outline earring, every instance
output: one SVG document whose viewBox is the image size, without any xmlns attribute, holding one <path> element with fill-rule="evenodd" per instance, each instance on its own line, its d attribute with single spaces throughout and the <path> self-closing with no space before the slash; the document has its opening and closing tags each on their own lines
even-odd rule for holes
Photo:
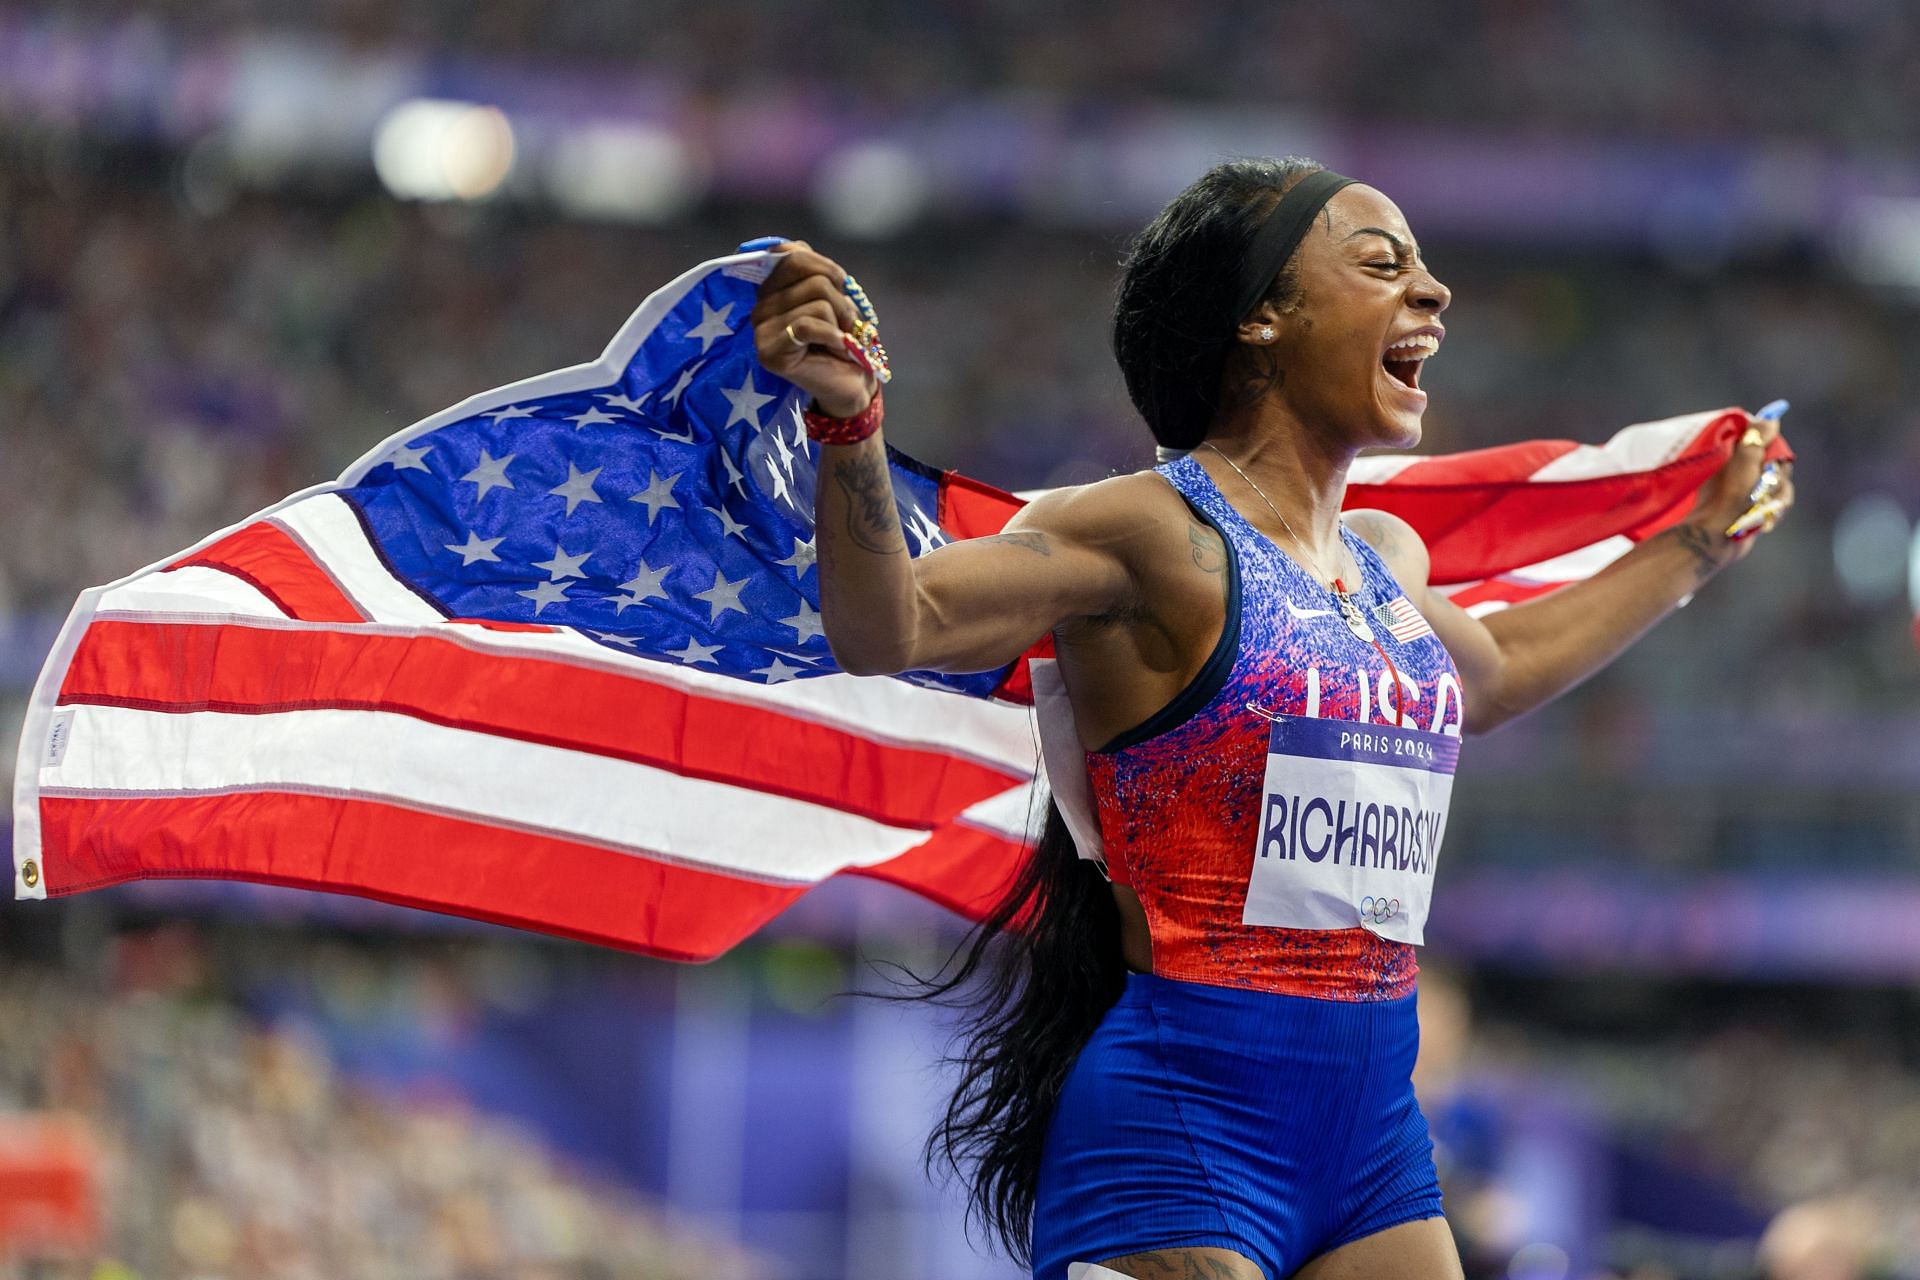
<svg viewBox="0 0 1920 1280">
<path fill-rule="evenodd" d="M 1275 330 L 1270 326 L 1262 326 L 1259 331 L 1259 336 L 1262 341 L 1273 341 L 1275 334 Z"/>
</svg>

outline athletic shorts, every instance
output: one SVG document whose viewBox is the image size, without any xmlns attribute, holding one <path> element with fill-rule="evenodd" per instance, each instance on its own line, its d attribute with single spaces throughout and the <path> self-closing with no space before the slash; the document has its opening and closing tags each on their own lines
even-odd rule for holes
<svg viewBox="0 0 1920 1280">
<path fill-rule="evenodd" d="M 1034 1280 L 1067 1280 L 1068 1267 L 1154 1249 L 1209 1246 L 1237 1251 L 1258 1263 L 1269 1280 L 1281 1280 L 1321 1253 L 1390 1227 L 1443 1213 L 1428 1128 L 1409 1081 L 1418 1047 L 1415 995 L 1375 1003 L 1297 997 L 1130 974 L 1123 994 L 1098 1027 L 1069 1074 L 1046 1140 L 1035 1211 Z"/>
</svg>

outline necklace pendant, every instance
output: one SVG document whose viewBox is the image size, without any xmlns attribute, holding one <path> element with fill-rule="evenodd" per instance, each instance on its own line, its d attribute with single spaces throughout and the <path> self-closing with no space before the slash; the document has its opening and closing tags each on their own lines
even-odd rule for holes
<svg viewBox="0 0 1920 1280">
<path fill-rule="evenodd" d="M 1374 641 L 1374 634 L 1364 615 L 1348 593 L 1339 590 L 1334 596 L 1343 619 L 1351 632 L 1361 641 L 1369 643 Z"/>
</svg>

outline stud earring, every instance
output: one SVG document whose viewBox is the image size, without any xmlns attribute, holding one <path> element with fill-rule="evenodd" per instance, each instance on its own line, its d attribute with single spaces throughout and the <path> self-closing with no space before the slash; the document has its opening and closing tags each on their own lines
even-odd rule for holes
<svg viewBox="0 0 1920 1280">
<path fill-rule="evenodd" d="M 1274 327 L 1268 326 L 1262 326 L 1259 331 L 1259 336 L 1262 341 L 1272 341 L 1275 335 Z"/>
</svg>

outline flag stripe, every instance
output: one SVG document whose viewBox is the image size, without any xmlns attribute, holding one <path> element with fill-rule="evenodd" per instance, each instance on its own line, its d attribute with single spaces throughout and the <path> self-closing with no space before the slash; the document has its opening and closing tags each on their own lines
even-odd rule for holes
<svg viewBox="0 0 1920 1280">
<path fill-rule="evenodd" d="M 284 529 L 264 520 L 245 527 L 177 563 L 175 567 L 205 566 L 226 571 L 252 584 L 290 617 L 319 621 L 356 622 L 365 620 L 365 615 Z"/>
<path fill-rule="evenodd" d="M 74 717 L 63 761 L 42 771 L 42 791 L 182 794 L 279 788 L 369 798 L 580 840 L 625 851 L 665 850 L 688 862 L 737 874 L 790 881 L 813 881 L 849 866 L 866 865 L 898 855 L 927 837 L 925 828 L 885 824 L 843 810 L 595 755 L 433 724 L 383 712 L 316 710 L 258 715 L 205 712 L 171 713 L 81 703 L 61 710 Z"/>
<path fill-rule="evenodd" d="M 995 769 L 944 753 L 888 744 L 761 706 L 695 697 L 688 690 L 627 675 L 522 657 L 504 658 L 426 637 L 367 634 L 364 630 L 299 631 L 101 620 L 81 639 L 59 699 L 62 704 L 112 705 L 178 713 L 207 710 L 254 715 L 323 709 L 389 712 L 435 724 L 595 754 L 832 807 L 892 825 L 928 828 L 1025 780 L 1024 771 Z M 794 770 L 793 759 L 809 760 L 808 770 Z"/>
<path fill-rule="evenodd" d="M 633 657 L 569 631 L 529 632 L 445 621 L 425 627 L 372 623 L 353 625 L 299 622 L 275 613 L 272 617 L 208 612 L 204 591 L 198 587 L 176 599 L 158 590 L 124 595 L 121 587 L 108 594 L 111 599 L 137 599 L 152 608 L 99 610 L 95 622 L 192 622 L 244 626 L 277 632 L 332 631 L 434 639 L 475 652 L 503 657 L 535 657 L 680 689 L 709 700 L 772 708 L 789 716 L 833 727 L 885 744 L 930 749 L 972 761 L 1020 780 L 1031 776 L 1038 755 L 1025 709 L 891 681 L 836 675 L 772 685 L 747 682 L 688 666 Z M 195 569 L 160 574 L 159 581 L 192 573 L 225 578 L 214 571 Z M 264 606 L 264 597 L 247 593 Z"/>
<path fill-rule="evenodd" d="M 286 618 L 287 612 L 256 584 L 222 569 L 197 565 L 165 569 L 103 590 L 100 599 L 101 611 L 141 612 L 156 609 L 195 617 L 221 617 L 232 616 Z"/>
<path fill-rule="evenodd" d="M 272 519 L 303 545 L 311 557 L 326 565 L 343 590 L 362 607 L 367 616 L 381 621 L 423 623 L 444 621 L 445 615 L 395 576 L 368 538 L 359 515 L 345 498 L 329 492 L 304 499 L 275 512 Z"/>
</svg>

